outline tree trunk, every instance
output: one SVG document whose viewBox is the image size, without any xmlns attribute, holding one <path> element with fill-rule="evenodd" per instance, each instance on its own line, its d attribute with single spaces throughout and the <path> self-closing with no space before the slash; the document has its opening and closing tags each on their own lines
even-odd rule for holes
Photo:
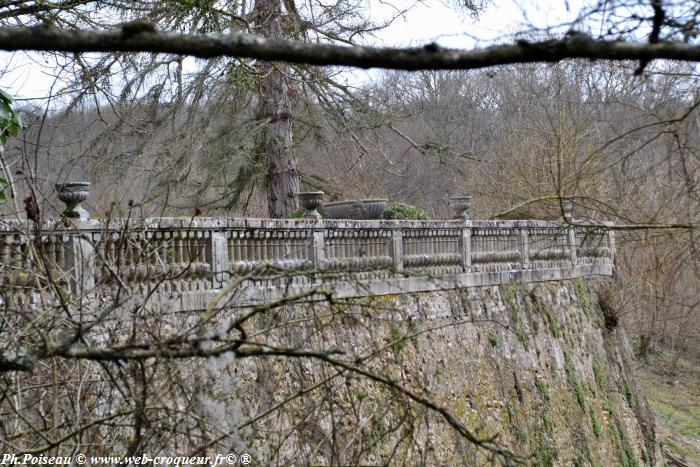
<svg viewBox="0 0 700 467">
<path fill-rule="evenodd" d="M 260 75 L 258 112 L 257 116 L 262 126 L 261 134 L 258 147 L 259 153 L 265 156 L 267 165 L 266 180 L 266 187 L 268 206 L 268 213 L 271 218 L 281 218 L 288 217 L 297 209 L 298 205 L 295 194 L 300 190 L 300 184 L 293 144 L 293 132 L 291 116 L 290 84 L 285 75 L 288 67 L 281 63 L 261 62 L 257 67 Z M 282 13 L 280 0 L 257 0 L 255 6 L 255 15 L 260 35 L 272 38 L 282 38 Z"/>
</svg>

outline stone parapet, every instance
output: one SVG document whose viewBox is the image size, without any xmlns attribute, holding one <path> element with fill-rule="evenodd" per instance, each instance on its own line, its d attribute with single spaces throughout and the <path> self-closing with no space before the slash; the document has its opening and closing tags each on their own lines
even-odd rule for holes
<svg viewBox="0 0 700 467">
<path fill-rule="evenodd" d="M 200 309 L 215 295 L 229 292 L 230 284 L 242 282 L 237 293 L 226 303 L 243 306 L 277 297 L 300 294 L 309 298 L 310 291 L 324 289 L 339 297 L 435 290 L 446 288 L 556 280 L 593 275 L 613 274 L 614 238 L 608 226 L 573 226 L 544 221 L 502 221 L 468 220 L 446 221 L 267 219 L 195 218 L 97 219 L 66 219 L 47 221 L 38 228 L 32 222 L 0 221 L 0 297 L 5 302 L 32 303 L 38 293 L 44 299 L 63 287 L 74 297 L 109 298 L 122 289 L 146 295 L 149 291 L 177 309 Z"/>
</svg>

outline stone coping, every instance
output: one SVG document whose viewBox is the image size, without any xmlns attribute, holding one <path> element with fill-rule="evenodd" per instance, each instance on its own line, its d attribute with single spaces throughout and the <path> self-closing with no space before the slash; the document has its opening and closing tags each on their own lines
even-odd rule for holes
<svg viewBox="0 0 700 467">
<path fill-rule="evenodd" d="M 44 221 L 39 230 L 43 233 L 55 231 L 63 231 L 86 230 L 90 231 L 119 230 L 127 227 L 138 230 L 159 229 L 215 230 L 265 229 L 311 229 L 315 230 L 332 229 L 446 229 L 478 228 L 503 229 L 522 228 L 567 228 L 568 224 L 539 220 L 387 220 L 281 219 L 235 218 L 220 218 L 204 217 L 186 218 L 162 217 L 161 218 L 125 219 L 53 219 Z M 33 221 L 17 220 L 0 220 L 0 232 L 12 232 L 31 233 L 36 229 Z"/>
<path fill-rule="evenodd" d="M 596 276 L 610 276 L 614 274 L 614 264 L 605 261 L 562 268 L 514 270 L 487 272 L 468 272 L 432 277 L 428 275 L 416 275 L 408 277 L 395 277 L 379 279 L 349 280 L 328 284 L 318 283 L 299 285 L 264 286 L 254 284 L 230 291 L 226 291 L 226 287 L 200 292 L 188 292 L 177 294 L 162 293 L 154 295 L 151 304 L 172 310 L 195 310 L 206 309 L 214 297 L 219 296 L 219 303 L 234 307 L 245 307 L 268 303 L 311 292 L 325 290 L 332 291 L 333 299 L 342 299 L 373 296 L 408 294 L 473 287 L 530 283 L 565 280 Z M 302 301 L 311 301 L 326 300 L 326 295 L 307 295 Z"/>
</svg>

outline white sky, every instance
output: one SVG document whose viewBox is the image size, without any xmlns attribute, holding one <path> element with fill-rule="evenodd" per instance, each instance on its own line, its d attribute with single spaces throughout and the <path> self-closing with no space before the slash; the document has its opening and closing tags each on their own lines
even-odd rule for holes
<svg viewBox="0 0 700 467">
<path fill-rule="evenodd" d="M 459 13 L 438 0 L 426 0 L 422 2 L 407 0 L 384 2 L 378 0 L 373 2 L 369 12 L 374 19 L 389 18 L 399 9 L 404 9 L 413 5 L 408 12 L 394 21 L 392 25 L 366 40 L 367 45 L 386 46 L 418 46 L 435 41 L 442 46 L 456 48 L 470 48 L 492 44 L 499 39 L 521 30 L 528 23 L 538 27 L 553 26 L 573 19 L 584 0 L 493 0 L 476 21 L 467 13 Z M 10 53 L 0 52 L 0 88 L 20 99 L 40 99 L 46 97 L 54 81 L 52 64 L 41 54 Z M 350 81 L 371 79 L 372 73 L 353 73 L 355 78 Z M 460 0 L 444 0 L 456 3 Z"/>
</svg>

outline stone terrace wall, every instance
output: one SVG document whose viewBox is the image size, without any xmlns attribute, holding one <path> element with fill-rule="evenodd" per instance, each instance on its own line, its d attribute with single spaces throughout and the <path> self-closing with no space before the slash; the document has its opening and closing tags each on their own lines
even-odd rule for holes
<svg viewBox="0 0 700 467">
<path fill-rule="evenodd" d="M 497 441 L 525 459 L 525 466 L 626 466 L 661 465 L 653 417 L 635 376 L 631 347 L 623 329 L 609 322 L 589 281 L 579 279 L 532 284 L 477 287 L 431 292 L 348 299 L 331 304 L 324 302 L 294 304 L 274 316 L 263 316 L 248 330 L 275 329 L 265 336 L 273 346 L 312 349 L 334 348 L 347 353 L 349 361 L 368 354 L 367 368 L 435 401 L 481 438 L 497 437 Z M 437 414 L 416 409 L 395 393 L 366 379 L 340 375 L 304 397 L 298 398 L 256 428 L 245 443 L 263 464 L 274 459 L 281 465 L 403 465 L 466 466 L 499 465 L 460 436 Z M 313 361 L 297 365 L 283 359 L 237 363 L 238 373 L 246 376 L 237 389 L 247 407 L 260 399 L 272 407 L 332 377 L 333 369 Z M 319 406 L 320 399 L 334 402 Z M 325 316 L 325 320 L 307 318 Z"/>
</svg>

